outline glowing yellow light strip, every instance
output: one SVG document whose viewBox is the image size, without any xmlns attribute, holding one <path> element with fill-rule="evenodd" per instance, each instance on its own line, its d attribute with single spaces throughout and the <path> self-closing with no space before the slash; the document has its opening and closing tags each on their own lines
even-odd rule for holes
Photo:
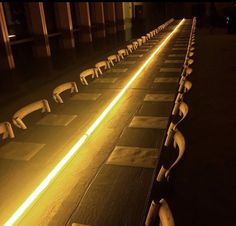
<svg viewBox="0 0 236 226">
<path fill-rule="evenodd" d="M 138 70 L 125 86 L 117 95 L 96 120 L 89 128 L 86 132 L 76 143 L 69 151 L 64 157 L 55 167 L 48 175 L 38 186 L 23 203 L 7 221 L 4 225 L 5 226 L 10 226 L 16 224 L 25 212 L 32 204 L 43 191 L 47 188 L 50 183 L 62 169 L 65 165 L 73 156 L 79 149 L 81 146 L 97 127 L 114 106 L 124 94 L 126 91 L 147 65 L 152 59 L 163 47 L 173 35 L 181 25 L 184 21 L 184 19 L 181 20 L 181 21 L 175 28 L 165 39 L 156 49 L 145 62 Z"/>
</svg>

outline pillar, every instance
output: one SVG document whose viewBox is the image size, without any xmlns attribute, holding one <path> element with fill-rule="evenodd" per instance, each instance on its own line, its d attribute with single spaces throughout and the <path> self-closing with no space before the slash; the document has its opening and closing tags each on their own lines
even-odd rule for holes
<svg viewBox="0 0 236 226">
<path fill-rule="evenodd" d="M 116 22 L 115 7 L 115 3 L 113 2 L 104 2 L 104 12 L 105 18 L 106 30 L 107 34 L 112 34 L 116 33 Z"/>
<path fill-rule="evenodd" d="M 4 13 L 3 4 L 4 3 L 0 2 L 0 69 L 4 70 L 2 71 L 7 71 L 11 70 L 15 68 L 15 65 L 13 56 L 11 48 L 10 41 L 8 36 L 8 32 Z"/>
<path fill-rule="evenodd" d="M 103 3 L 101 2 L 91 2 L 91 13 L 90 11 L 92 25 L 94 32 L 94 37 L 99 38 L 104 38 L 106 36 L 105 25 L 105 21 L 104 12 Z"/>
<path fill-rule="evenodd" d="M 75 47 L 75 43 L 73 31 L 73 27 L 71 14 L 70 3 L 68 2 L 55 2 L 55 8 L 56 20 L 58 31 L 60 31 L 62 35 L 61 39 L 60 40 L 60 47 L 63 49 L 71 49 Z"/>
<path fill-rule="evenodd" d="M 42 2 L 29 2 L 24 4 L 26 4 L 26 13 L 28 24 L 29 22 L 29 27 L 30 31 L 33 36 L 34 40 L 33 51 L 35 56 L 38 57 L 47 57 L 51 56 L 51 53 L 49 44 L 48 35 L 45 17 L 44 11 L 43 4 Z"/>
<path fill-rule="evenodd" d="M 115 3 L 115 7 L 116 23 L 117 31 L 121 31 L 125 30 L 124 17 L 123 6 L 123 2 L 117 2 Z"/>
<path fill-rule="evenodd" d="M 78 22 L 79 26 L 79 38 L 80 42 L 87 43 L 92 42 L 91 24 L 90 13 L 89 7 L 89 3 L 87 2 L 77 2 L 75 4 L 77 15 Z"/>
</svg>

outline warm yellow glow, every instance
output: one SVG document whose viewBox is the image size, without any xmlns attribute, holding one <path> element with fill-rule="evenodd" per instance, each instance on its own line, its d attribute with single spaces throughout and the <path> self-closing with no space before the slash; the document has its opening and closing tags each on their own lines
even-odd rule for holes
<svg viewBox="0 0 236 226">
<path fill-rule="evenodd" d="M 64 157 L 53 169 L 48 175 L 38 186 L 21 205 L 15 212 L 8 220 L 4 225 L 4 226 L 8 226 L 16 224 L 17 220 L 18 222 L 25 212 L 48 186 L 56 176 L 68 162 L 79 149 L 81 146 L 86 140 L 93 132 L 106 116 L 116 104 L 124 94 L 126 91 L 152 59 L 166 44 L 173 35 L 181 25 L 184 21 L 184 19 L 181 20 L 181 21 L 175 28 L 165 39 L 155 50 L 142 65 L 128 82 L 125 86 L 105 109 L 102 113 L 96 120 L 89 128 L 85 133 L 76 143 L 69 151 Z"/>
<path fill-rule="evenodd" d="M 17 36 L 13 34 L 14 35 L 8 35 L 9 38 L 12 38 Z"/>
</svg>

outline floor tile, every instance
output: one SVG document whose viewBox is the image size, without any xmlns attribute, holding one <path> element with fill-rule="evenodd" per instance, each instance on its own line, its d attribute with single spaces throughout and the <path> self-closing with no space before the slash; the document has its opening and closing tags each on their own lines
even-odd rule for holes
<svg viewBox="0 0 236 226">
<path fill-rule="evenodd" d="M 0 158 L 14 160 L 28 161 L 36 155 L 45 145 L 45 144 L 34 143 L 24 142 L 17 142 L 11 141 L 13 142 L 10 142 L 0 148 Z"/>
<path fill-rule="evenodd" d="M 79 93 L 77 94 L 72 97 L 71 96 L 71 100 L 84 101 L 89 101 L 87 100 L 91 101 L 94 101 L 98 99 L 102 94 L 100 93 Z"/>
<path fill-rule="evenodd" d="M 117 78 L 99 78 L 95 80 L 94 79 L 93 83 L 114 83 L 119 79 Z"/>
<path fill-rule="evenodd" d="M 135 116 L 132 120 L 130 124 L 129 123 L 129 127 L 138 128 L 150 128 L 165 129 L 167 127 L 168 121 L 168 117 L 158 117 L 140 116 Z"/>
<path fill-rule="evenodd" d="M 181 72 L 181 68 L 177 67 L 179 68 L 160 68 L 160 72 Z"/>
<path fill-rule="evenodd" d="M 137 147 L 117 146 L 116 146 L 112 152 L 106 163 L 107 164 L 117 165 L 128 166 L 136 167 L 151 168 L 155 168 L 157 161 L 157 160 L 159 153 L 158 149 L 143 148 Z"/>
<path fill-rule="evenodd" d="M 179 80 L 179 78 L 177 77 L 157 77 L 154 79 L 154 83 L 177 83 Z"/>
<path fill-rule="evenodd" d="M 170 102 L 174 101 L 175 97 L 175 94 L 146 94 L 144 98 L 144 101 L 157 102 L 165 101 Z"/>
<path fill-rule="evenodd" d="M 122 133 L 120 137 L 117 145 L 120 146 L 129 146 L 136 147 L 155 148 L 160 148 L 162 143 L 163 138 L 164 140 L 165 130 L 163 129 L 159 129 L 141 128 L 136 128 L 126 127 Z"/>
<path fill-rule="evenodd" d="M 77 116 L 78 115 L 71 115 L 55 114 L 51 114 L 51 113 L 47 115 L 41 119 L 35 124 L 39 125 L 56 126 L 66 126 L 70 124 Z"/>
</svg>

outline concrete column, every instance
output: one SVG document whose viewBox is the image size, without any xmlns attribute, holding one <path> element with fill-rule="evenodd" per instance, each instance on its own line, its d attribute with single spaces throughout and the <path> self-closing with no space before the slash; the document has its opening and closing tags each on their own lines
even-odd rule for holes
<svg viewBox="0 0 236 226">
<path fill-rule="evenodd" d="M 62 33 L 62 37 L 60 40 L 60 45 L 62 49 L 71 49 L 75 47 L 75 42 L 73 32 L 73 27 L 71 14 L 70 3 L 68 2 L 55 2 L 55 7 L 56 21 L 58 30 Z"/>
<path fill-rule="evenodd" d="M 45 17 L 44 11 L 43 4 L 42 2 L 29 2 L 24 4 L 26 4 L 26 9 L 27 19 L 30 31 L 34 38 L 33 52 L 36 57 L 47 57 L 51 56 L 51 53 L 49 44 L 48 35 Z"/>
<path fill-rule="evenodd" d="M 106 36 L 105 25 L 105 21 L 104 12 L 103 3 L 101 2 L 91 2 L 91 13 L 90 11 L 92 25 L 94 32 L 94 37 L 99 38 L 104 38 Z"/>
<path fill-rule="evenodd" d="M 77 17 L 79 25 L 79 38 L 80 42 L 86 43 L 91 42 L 92 42 L 91 23 L 89 6 L 89 3 L 87 2 L 77 2 L 79 3 L 75 3 Z"/>
<path fill-rule="evenodd" d="M 10 41 L 8 36 L 8 32 L 6 23 L 5 18 L 3 7 L 3 3 L 1 1 L 0 4 L 0 69 L 4 71 L 8 71 L 14 69 L 15 67 L 15 65 L 12 52 L 11 49 Z"/>
<path fill-rule="evenodd" d="M 116 22 L 115 7 L 115 3 L 113 2 L 104 2 L 104 12 L 105 18 L 106 30 L 107 34 L 112 34 L 116 33 Z"/>
<path fill-rule="evenodd" d="M 117 31 L 121 31 L 125 30 L 124 16 L 123 7 L 124 7 L 123 2 L 117 2 L 115 3 L 115 7 L 116 23 Z"/>
</svg>

